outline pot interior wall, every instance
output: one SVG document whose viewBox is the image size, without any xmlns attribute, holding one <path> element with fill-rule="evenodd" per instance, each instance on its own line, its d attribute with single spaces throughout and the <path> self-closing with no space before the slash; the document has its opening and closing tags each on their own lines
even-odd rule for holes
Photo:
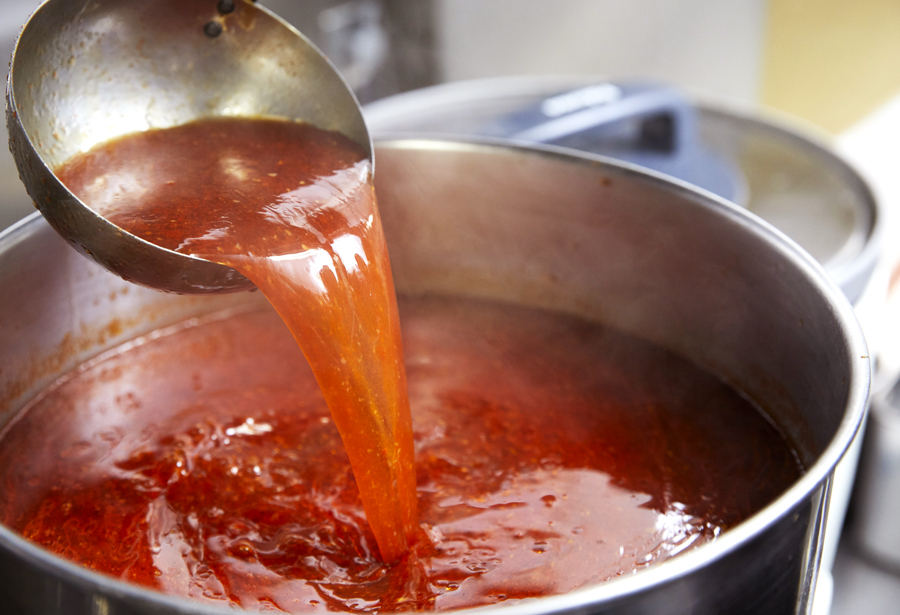
<svg viewBox="0 0 900 615">
<path fill-rule="evenodd" d="M 762 234 L 742 213 L 693 193 L 624 169 L 584 158 L 574 165 L 571 158 L 474 145 L 435 149 L 408 143 L 381 144 L 376 182 L 398 288 L 411 293 L 455 293 L 494 298 L 579 314 L 652 341 L 696 362 L 742 391 L 768 412 L 797 448 L 805 464 L 811 464 L 834 435 L 844 415 L 850 388 L 848 346 L 841 324 L 810 275 L 811 262 L 780 237 Z"/>
</svg>

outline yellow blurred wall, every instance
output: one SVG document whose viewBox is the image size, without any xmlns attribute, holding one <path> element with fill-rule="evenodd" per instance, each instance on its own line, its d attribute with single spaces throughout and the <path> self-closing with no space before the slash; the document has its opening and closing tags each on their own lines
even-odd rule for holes
<svg viewBox="0 0 900 615">
<path fill-rule="evenodd" d="M 900 0 L 769 0 L 762 79 L 762 102 L 802 117 L 836 133 L 845 129 L 900 91 Z"/>
</svg>

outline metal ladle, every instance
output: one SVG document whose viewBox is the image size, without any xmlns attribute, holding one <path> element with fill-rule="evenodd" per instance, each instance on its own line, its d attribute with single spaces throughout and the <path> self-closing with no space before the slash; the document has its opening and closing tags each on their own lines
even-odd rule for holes
<svg viewBox="0 0 900 615">
<path fill-rule="evenodd" d="M 221 116 L 276 117 L 306 121 L 324 129 L 339 131 L 363 146 L 371 160 L 372 144 L 357 100 L 330 62 L 303 35 L 272 13 L 246 0 L 48 0 L 35 12 L 21 33 L 11 63 L 7 95 L 7 118 L 12 152 L 29 195 L 53 227 L 78 250 L 125 279 L 157 289 L 180 293 L 224 292 L 251 288 L 251 282 L 229 267 L 161 248 L 126 232 L 91 210 L 59 181 L 53 171 L 73 155 L 125 134 L 183 124 L 197 119 Z"/>
</svg>

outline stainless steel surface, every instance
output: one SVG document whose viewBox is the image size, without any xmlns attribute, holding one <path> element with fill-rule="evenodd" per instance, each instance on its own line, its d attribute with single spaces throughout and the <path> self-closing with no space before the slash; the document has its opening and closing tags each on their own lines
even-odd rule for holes
<svg viewBox="0 0 900 615">
<path fill-rule="evenodd" d="M 794 486 L 757 514 L 711 543 L 633 576 L 562 595 L 503 607 L 508 615 L 547 613 L 730 613 L 807 613 L 821 548 L 822 527 L 833 469 L 856 433 L 864 415 L 869 377 L 867 350 L 850 305 L 813 259 L 789 240 L 731 204 L 655 176 L 593 158 L 568 156 L 556 150 L 535 150 L 473 143 L 412 140 L 380 144 L 376 182 L 397 286 L 401 292 L 467 294 L 562 310 L 596 319 L 676 351 L 722 377 L 762 406 L 793 441 L 809 470 Z M 131 286 L 71 252 L 40 218 L 35 217 L 0 236 L 0 286 L 14 299 L 0 303 L 0 425 L 9 420 L 33 394 L 57 375 L 114 344 L 185 317 L 260 299 L 258 294 L 177 296 Z M 61 561 L 0 526 L 0 601 L 22 615 L 221 612 L 134 587 Z"/>
<path fill-rule="evenodd" d="M 883 248 L 883 212 L 867 182 L 817 134 L 777 118 L 716 103 L 703 103 L 699 103 L 703 137 L 710 147 L 732 159 L 747 177 L 749 191 L 748 210 L 784 232 L 820 262 L 854 305 L 862 297 Z"/>
<path fill-rule="evenodd" d="M 698 113 L 699 141 L 713 153 L 729 161 L 740 171 L 747 183 L 747 197 L 740 202 L 749 210 L 789 235 L 821 263 L 853 302 L 860 297 L 873 270 L 882 246 L 880 238 L 883 222 L 878 203 L 860 175 L 829 148 L 815 133 L 764 114 L 758 109 L 742 109 L 694 94 L 693 100 Z M 451 83 L 400 94 L 366 105 L 364 111 L 371 131 L 376 137 L 394 134 L 453 135 L 478 135 L 495 119 L 528 107 L 551 95 L 603 80 L 589 77 L 554 76 L 550 77 L 510 77 Z"/>
<path fill-rule="evenodd" d="M 27 191 L 56 230 L 78 250 L 125 279 L 155 288 L 184 293 L 205 293 L 249 288 L 251 282 L 227 267 L 159 248 L 124 232 L 85 206 L 56 179 L 52 171 L 74 154 L 127 133 L 182 124 L 198 118 L 216 116 L 268 116 L 307 121 L 325 129 L 341 131 L 371 151 L 371 143 L 355 97 L 331 65 L 297 30 L 249 0 L 237 0 L 235 12 L 221 16 L 212 0 L 49 0 L 33 15 L 22 32 L 13 57 L 7 93 L 10 146 Z M 213 38 L 203 31 L 208 23 L 220 24 L 222 32 Z"/>
</svg>

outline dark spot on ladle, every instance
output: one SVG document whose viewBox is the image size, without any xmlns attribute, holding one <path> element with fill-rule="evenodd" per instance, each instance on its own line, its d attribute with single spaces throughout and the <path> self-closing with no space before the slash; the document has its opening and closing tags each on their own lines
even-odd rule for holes
<svg viewBox="0 0 900 615">
<path fill-rule="evenodd" d="M 235 9 L 235 4 L 233 0 L 220 0 L 217 7 L 219 12 L 224 15 L 232 13 Z"/>
<path fill-rule="evenodd" d="M 223 29 L 221 24 L 215 21 L 210 21 L 204 25 L 203 30 L 206 35 L 211 38 L 214 38 L 218 36 L 222 33 Z"/>
</svg>

